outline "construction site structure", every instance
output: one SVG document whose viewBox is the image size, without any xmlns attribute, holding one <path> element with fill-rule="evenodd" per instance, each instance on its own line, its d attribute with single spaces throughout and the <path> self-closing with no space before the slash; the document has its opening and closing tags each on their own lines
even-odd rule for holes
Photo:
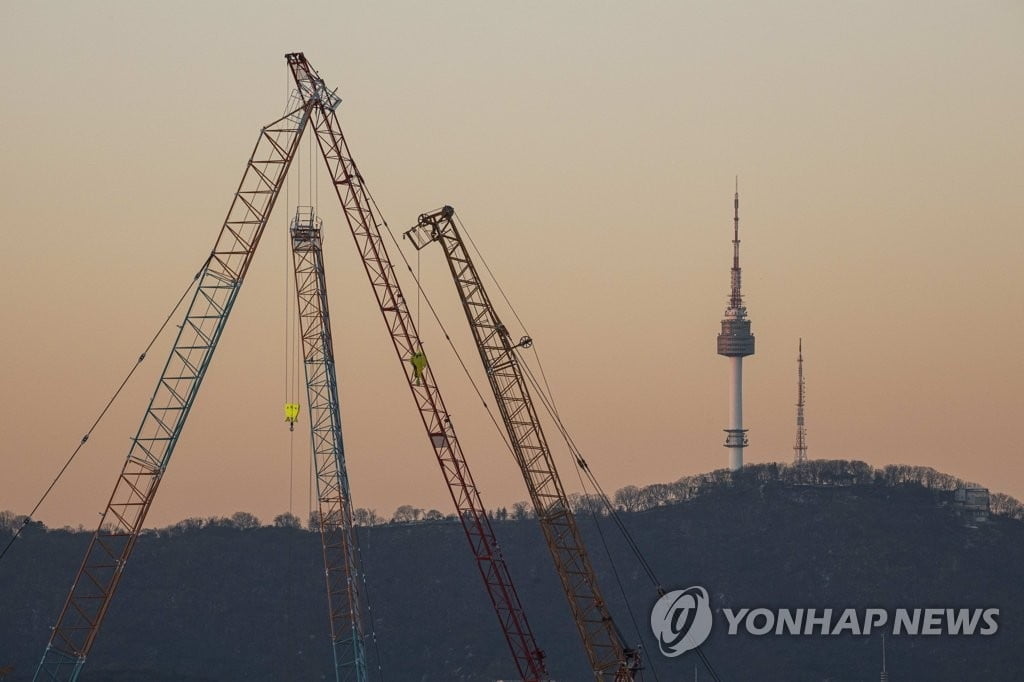
<svg viewBox="0 0 1024 682">
<path fill-rule="evenodd" d="M 739 197 L 738 184 L 734 197 L 734 218 L 733 257 L 729 303 L 721 323 L 721 331 L 717 337 L 717 353 L 728 358 L 730 363 L 729 404 L 729 427 L 725 429 L 726 437 L 725 446 L 729 452 L 729 467 L 733 472 L 743 467 L 743 449 L 748 445 L 747 432 L 743 425 L 743 401 L 742 397 L 743 375 L 743 358 L 755 354 L 755 338 L 751 331 L 751 321 L 746 317 L 747 311 L 743 301 L 741 286 L 739 223 Z"/>
<path fill-rule="evenodd" d="M 299 107 L 262 129 L 211 254 L 197 276 L 196 288 L 159 380 L 97 528 L 91 540 L 34 677 L 35 681 L 76 681 L 94 643 L 206 373 L 285 178 L 315 103 L 331 106 L 321 100 L 325 93 L 315 92 Z"/>
<path fill-rule="evenodd" d="M 396 353 L 405 371 L 407 382 L 471 548 L 479 571 L 522 680 L 533 682 L 547 678 L 543 651 L 538 647 L 465 458 L 453 424 L 431 370 L 410 309 L 398 281 L 381 232 L 387 228 L 352 157 L 334 108 L 325 105 L 317 93 L 328 91 L 323 81 L 301 53 L 286 54 L 301 100 L 311 106 L 311 123 L 333 187 L 339 200 Z"/>
<path fill-rule="evenodd" d="M 365 640 L 365 606 L 361 588 L 364 583 L 360 564 L 358 544 L 352 514 L 352 505 L 342 435 L 340 409 L 322 246 L 322 223 L 312 207 L 298 207 L 290 229 L 303 364 L 306 380 L 314 474 L 318 508 L 317 518 L 322 544 L 335 670 L 338 682 L 368 682 Z"/>
<path fill-rule="evenodd" d="M 537 646 L 439 392 L 383 242 L 381 228 L 385 226 L 350 155 L 336 115 L 341 99 L 325 85 L 300 52 L 286 55 L 302 105 L 262 129 L 212 252 L 196 278 L 195 291 L 113 492 L 90 543 L 36 673 L 35 681 L 76 681 L 94 643 L 203 380 L 307 125 L 312 123 L 321 152 L 432 445 L 521 679 L 528 682 L 546 680 L 543 652 Z M 320 245 L 311 228 L 317 226 L 312 216 L 293 225 L 293 247 L 301 310 L 304 305 L 304 355 L 313 361 L 307 369 L 307 389 L 316 405 L 311 411 L 314 446 L 325 469 L 317 474 L 321 522 L 338 680 L 342 674 L 358 677 L 366 669 L 358 622 L 359 598 L 357 587 L 349 585 L 359 572 L 350 550 L 354 549 L 347 481 L 344 472 L 333 356 L 327 354 L 326 339 L 313 339 L 319 324 L 327 330 L 326 292 L 316 256 Z M 290 404 L 289 419 L 294 419 L 296 406 Z"/>
<path fill-rule="evenodd" d="M 807 444 L 804 411 L 805 407 L 805 383 L 803 369 L 802 342 L 802 337 L 798 343 L 798 399 L 796 415 L 796 433 L 794 449 L 794 464 L 799 465 L 807 462 Z"/>
<path fill-rule="evenodd" d="M 522 474 L 594 675 L 596 682 L 630 682 L 640 668 L 639 650 L 625 647 L 599 588 L 596 576 L 560 478 L 527 384 L 517 351 L 533 344 L 528 335 L 513 341 L 507 328 L 501 321 L 455 223 L 455 212 L 451 206 L 420 215 L 416 226 L 406 232 L 406 236 L 418 250 L 435 241 L 441 245 L 509 439 L 516 462 Z"/>
</svg>

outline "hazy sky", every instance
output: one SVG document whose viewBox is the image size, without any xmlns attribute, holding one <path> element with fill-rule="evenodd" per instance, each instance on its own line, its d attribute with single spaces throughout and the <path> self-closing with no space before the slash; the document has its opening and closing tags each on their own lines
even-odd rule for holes
<svg viewBox="0 0 1024 682">
<path fill-rule="evenodd" d="M 749 463 L 793 458 L 796 338 L 804 337 L 810 457 L 927 465 L 1024 498 L 1024 447 L 1014 428 L 1023 408 L 1024 277 L 1024 6 L 1019 2 L 765 2 L 3 3 L 0 7 L 0 229 L 0 345 L 6 408 L 0 412 L 0 508 L 27 513 L 79 440 L 210 250 L 260 126 L 281 114 L 289 88 L 283 53 L 301 49 L 342 96 L 341 121 L 364 176 L 396 234 L 445 202 L 455 206 L 535 337 L 566 422 L 606 488 L 663 481 L 726 466 L 727 361 L 715 355 L 715 339 L 728 294 L 733 177 L 740 175 L 744 284 L 758 352 L 745 363 Z M 308 197 L 309 153 L 303 150 L 288 197 L 279 204 L 146 525 L 248 509 L 266 521 L 289 508 L 289 469 L 294 466 L 292 510 L 304 517 L 309 500 L 305 423 L 292 440 L 284 423 L 287 254 L 285 228 L 299 192 Z M 335 199 L 321 186 L 329 282 L 353 501 L 387 516 L 403 502 L 447 512 L 452 508 Z M 96 524 L 172 340 L 166 335 L 38 514 L 47 525 Z M 423 324 L 428 354 L 488 507 L 526 499 L 523 483 L 436 326 Z M 482 387 L 486 387 L 439 248 L 420 258 L 425 284 Z M 558 454 L 567 488 L 579 488 L 562 448 Z"/>
</svg>

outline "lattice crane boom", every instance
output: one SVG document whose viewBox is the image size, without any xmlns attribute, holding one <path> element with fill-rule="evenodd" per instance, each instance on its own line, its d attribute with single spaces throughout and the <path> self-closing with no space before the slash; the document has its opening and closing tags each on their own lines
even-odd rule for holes
<svg viewBox="0 0 1024 682">
<path fill-rule="evenodd" d="M 318 507 L 318 522 L 322 543 L 336 678 L 337 682 L 368 682 L 366 655 L 362 579 L 343 444 L 334 354 L 323 257 L 321 221 L 310 208 L 300 208 L 296 212 L 290 231 L 298 305 L 299 327 L 302 341 Z"/>
<path fill-rule="evenodd" d="M 76 681 L 101 626 L 186 421 L 262 235 L 317 98 L 313 96 L 300 107 L 262 129 L 211 255 L 198 275 L 196 289 L 169 356 L 99 524 L 94 533 L 34 677 L 37 681 Z"/>
<path fill-rule="evenodd" d="M 405 234 L 418 250 L 435 241 L 442 247 L 502 418 L 511 441 L 513 453 L 522 474 L 596 679 L 600 682 L 613 679 L 620 682 L 632 680 L 640 665 L 638 651 L 625 648 L 598 587 L 597 579 L 560 479 L 516 352 L 517 348 L 532 343 L 527 336 L 515 343 L 497 314 L 454 221 L 454 209 L 447 207 L 421 215 L 417 225 Z"/>
<path fill-rule="evenodd" d="M 334 108 L 312 95 L 328 91 L 322 80 L 301 53 L 291 53 L 287 58 L 303 101 L 314 99 L 311 121 L 328 171 L 398 357 L 406 373 L 407 381 L 476 561 L 477 565 L 522 679 L 532 681 L 546 679 L 543 654 L 537 645 L 462 450 L 440 392 L 425 359 L 422 343 L 385 246 L 381 229 L 387 226 L 373 204 L 364 181 L 353 160 Z"/>
</svg>

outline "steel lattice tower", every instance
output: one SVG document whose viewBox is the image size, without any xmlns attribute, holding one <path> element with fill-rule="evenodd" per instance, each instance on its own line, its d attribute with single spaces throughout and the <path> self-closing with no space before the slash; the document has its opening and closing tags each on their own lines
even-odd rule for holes
<svg viewBox="0 0 1024 682">
<path fill-rule="evenodd" d="M 450 205 L 419 216 L 418 224 L 404 234 L 419 251 L 434 241 L 441 245 L 475 341 L 516 461 L 521 471 L 581 638 L 596 681 L 633 682 L 641 667 L 638 650 L 625 646 L 599 588 L 596 574 L 573 514 L 528 387 L 527 377 L 517 351 L 534 343 L 527 335 L 516 342 L 500 319 L 455 222 L 455 211 Z"/>
<path fill-rule="evenodd" d="M 795 454 L 794 459 L 794 464 L 799 465 L 807 462 L 807 450 L 806 433 L 804 412 L 805 404 L 805 384 L 803 372 L 802 341 L 801 337 L 798 346 L 798 399 L 796 417 L 796 435 L 794 449 Z"/>
<path fill-rule="evenodd" d="M 746 435 L 747 430 L 743 428 L 742 393 L 742 359 L 755 353 L 755 336 L 750 332 L 751 321 L 746 318 L 747 311 L 743 303 L 741 288 L 741 272 L 739 256 L 740 241 L 738 235 L 739 218 L 738 214 L 739 200 L 738 183 L 734 196 L 734 222 L 733 261 L 731 272 L 731 291 L 728 305 L 721 323 L 721 332 L 717 338 L 717 354 L 729 357 L 731 378 L 729 391 L 730 413 L 729 428 L 725 429 L 727 435 L 725 445 L 729 450 L 729 468 L 734 471 L 743 467 L 743 449 L 748 443 Z"/>
<path fill-rule="evenodd" d="M 109 501 L 89 545 L 33 679 L 37 682 L 73 682 L 78 678 L 99 631 L 183 429 L 237 297 L 314 107 L 325 93 L 318 91 L 293 111 L 262 128 L 212 252 L 198 274 L 195 291 L 146 412 L 131 445 Z"/>
<path fill-rule="evenodd" d="M 317 523 L 321 535 L 329 609 L 336 682 L 367 682 L 368 676 L 365 648 L 365 608 L 358 542 L 352 516 L 351 492 L 347 473 L 341 423 L 340 406 L 323 256 L 322 222 L 312 207 L 298 206 L 290 230 L 303 357 L 310 418 L 310 431 L 318 507 Z"/>
</svg>

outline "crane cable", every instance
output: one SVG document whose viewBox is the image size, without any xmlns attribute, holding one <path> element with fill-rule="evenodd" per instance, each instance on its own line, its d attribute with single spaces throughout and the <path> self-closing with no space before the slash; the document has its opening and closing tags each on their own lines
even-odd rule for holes
<svg viewBox="0 0 1024 682">
<path fill-rule="evenodd" d="M 294 487 L 294 418 L 289 417 L 289 411 L 294 403 L 294 395 L 292 391 L 292 358 L 294 353 L 293 336 L 293 298 L 291 294 L 292 282 L 291 274 L 292 262 L 290 230 L 292 213 L 291 208 L 290 191 L 291 175 L 285 177 L 286 194 L 284 223 L 285 254 L 284 323 L 284 397 L 286 416 L 289 428 L 288 463 L 288 513 L 292 514 Z M 292 610 L 291 606 L 294 600 L 294 581 L 288 580 L 284 587 L 285 601 L 282 614 L 289 647 L 294 650 L 296 646 L 296 637 L 291 624 Z M 285 555 L 286 571 L 288 575 L 294 575 L 294 541 L 287 541 Z M 299 179 L 296 184 L 297 201 L 301 201 L 301 145 L 296 145 L 295 165 Z M 287 663 L 282 659 L 278 661 L 282 672 L 287 671 Z"/>
<path fill-rule="evenodd" d="M 198 281 L 209 263 L 210 257 L 208 257 L 173 307 L 134 364 L 73 451 L 28 515 L 24 519 L 0 554 L 0 562 L 21 534 L 73 461 L 90 438 L 92 434 L 134 374 L 156 342 L 161 334 Z"/>
</svg>

